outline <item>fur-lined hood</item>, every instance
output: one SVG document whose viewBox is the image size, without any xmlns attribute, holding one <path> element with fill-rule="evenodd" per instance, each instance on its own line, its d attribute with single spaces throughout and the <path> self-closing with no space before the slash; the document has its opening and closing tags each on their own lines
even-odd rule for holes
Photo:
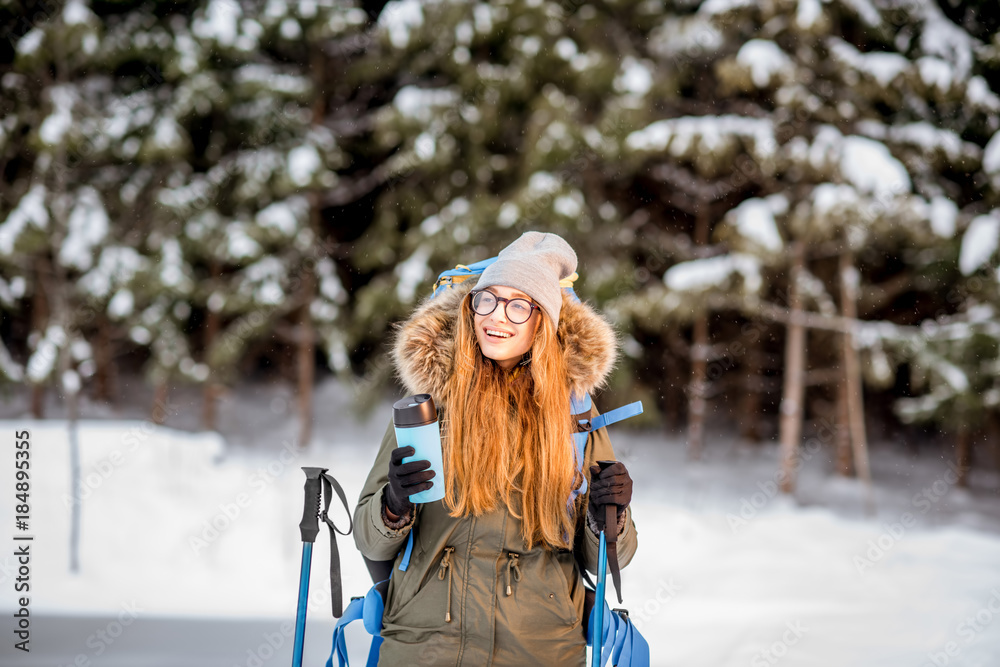
<svg viewBox="0 0 1000 667">
<path fill-rule="evenodd" d="M 397 375 L 409 394 L 429 393 L 436 398 L 443 395 L 453 367 L 457 316 L 460 311 L 460 302 L 474 286 L 464 284 L 447 290 L 441 294 L 422 303 L 408 320 L 396 329 L 392 355 Z M 572 393 L 578 395 L 591 392 L 603 386 L 614 365 L 617 354 L 617 340 L 611 325 L 588 305 L 574 300 L 564 293 L 558 329 L 558 335 L 563 347 Z"/>
</svg>

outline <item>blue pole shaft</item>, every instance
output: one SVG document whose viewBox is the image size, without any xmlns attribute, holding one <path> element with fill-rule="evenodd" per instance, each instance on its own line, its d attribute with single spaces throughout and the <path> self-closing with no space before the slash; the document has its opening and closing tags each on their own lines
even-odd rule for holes
<svg viewBox="0 0 1000 667">
<path fill-rule="evenodd" d="M 303 651 L 306 613 L 307 609 L 308 591 L 310 578 L 311 558 L 313 542 L 304 542 L 303 547 L 297 610 L 292 667 L 301 667 Z"/>
<path fill-rule="evenodd" d="M 592 646 L 591 667 L 600 667 L 603 648 L 604 624 L 604 610 L 606 585 L 607 551 L 606 537 L 604 531 L 601 531 L 599 537 L 599 557 L 592 632 Z"/>
</svg>

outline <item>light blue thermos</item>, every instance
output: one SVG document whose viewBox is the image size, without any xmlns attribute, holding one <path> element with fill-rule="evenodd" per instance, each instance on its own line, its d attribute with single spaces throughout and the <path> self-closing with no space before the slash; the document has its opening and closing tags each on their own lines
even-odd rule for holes
<svg viewBox="0 0 1000 667">
<path fill-rule="evenodd" d="M 444 475 L 440 434 L 436 410 L 432 397 L 428 394 L 419 394 L 401 399 L 393 404 L 393 422 L 398 447 L 413 446 L 415 455 L 403 459 L 404 463 L 416 460 L 428 460 L 435 475 L 432 488 L 409 496 L 410 501 L 414 503 L 425 503 L 443 499 L 445 495 Z"/>
</svg>

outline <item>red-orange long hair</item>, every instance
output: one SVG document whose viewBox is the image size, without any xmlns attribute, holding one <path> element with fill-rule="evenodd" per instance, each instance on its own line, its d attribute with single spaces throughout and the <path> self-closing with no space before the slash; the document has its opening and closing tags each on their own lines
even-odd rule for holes
<svg viewBox="0 0 1000 667">
<path fill-rule="evenodd" d="M 508 372 L 483 356 L 474 331 L 474 316 L 468 296 L 462 300 L 457 324 L 454 369 L 446 390 L 444 422 L 442 431 L 447 492 L 445 502 L 453 517 L 485 514 L 503 505 L 522 522 L 522 535 L 528 548 L 540 543 L 549 548 L 570 548 L 576 517 L 568 511 L 567 501 L 573 488 L 580 483 L 571 442 L 571 425 L 567 369 L 555 326 L 545 314 L 539 311 L 540 322 L 530 351 L 531 361 L 527 366 Z"/>
</svg>

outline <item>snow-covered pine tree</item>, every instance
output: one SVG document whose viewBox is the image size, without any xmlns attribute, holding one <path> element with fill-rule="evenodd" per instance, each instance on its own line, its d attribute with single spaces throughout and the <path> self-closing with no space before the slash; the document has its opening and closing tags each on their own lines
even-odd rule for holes
<svg viewBox="0 0 1000 667">
<path fill-rule="evenodd" d="M 4 115 L 5 137 L 38 136 L 43 124 L 66 135 L 75 177 L 92 181 L 89 201 L 97 196 L 110 223 L 105 243 L 94 244 L 93 268 L 77 282 L 95 337 L 96 378 L 110 376 L 113 347 L 150 350 L 145 374 L 156 388 L 152 417 L 160 423 L 170 411 L 167 390 L 170 381 L 182 380 L 205 384 L 204 424 L 213 427 L 216 385 L 234 379 L 237 365 L 268 331 L 298 346 L 303 442 L 308 440 L 309 399 L 317 338 L 334 370 L 348 368 L 340 311 L 347 301 L 322 224 L 320 192 L 337 190 L 336 169 L 347 163 L 334 135 L 348 122 L 365 123 L 364 115 L 337 102 L 355 95 L 359 80 L 343 81 L 346 60 L 363 52 L 366 14 L 352 3 L 299 3 L 207 1 L 188 3 L 121 3 L 101 6 L 96 16 L 86 2 L 46 3 L 26 21 L 7 16 L 12 62 L 16 48 L 23 52 L 4 79 L 5 103 L 18 112 Z M 5 308 L 19 308 L 18 297 L 35 298 L 35 320 L 44 320 L 47 303 L 31 285 L 32 262 L 45 260 L 44 234 L 50 225 L 43 189 L 28 189 L 44 170 L 20 159 L 7 169 L 25 176 L 6 185 L 4 212 L 13 216 L 4 230 L 5 248 L 18 244 L 17 262 L 5 264 Z M 75 96 L 33 89 L 57 54 L 59 15 L 89 28 L 84 44 L 87 54 L 65 75 Z M 23 371 L 13 362 L 5 365 L 7 376 L 18 379 Z M 8 141 L 3 147 L 11 157 L 24 152 Z"/>
<path fill-rule="evenodd" d="M 422 3 L 406 0 L 361 9 L 350 4 L 206 1 L 183 4 L 99 4 L 95 46 L 84 91 L 69 136 L 84 132 L 92 173 L 73 176 L 96 192 L 112 230 L 81 287 L 94 312 L 91 367 L 99 378 L 107 339 L 152 350 L 149 373 L 206 383 L 224 382 L 270 330 L 298 347 L 300 364 L 318 339 L 333 369 L 360 363 L 443 267 L 490 256 L 525 228 L 548 229 L 566 235 L 582 256 L 581 294 L 612 305 L 622 318 L 631 368 L 676 407 L 681 385 L 700 386 L 699 401 L 752 386 L 744 411 L 771 398 L 793 286 L 801 294 L 810 344 L 802 353 L 804 397 L 844 395 L 810 388 L 833 377 L 856 346 L 869 392 L 885 385 L 918 348 L 892 342 L 922 320 L 972 320 L 985 312 L 996 254 L 965 272 L 960 257 L 991 229 L 1000 166 L 996 45 L 991 39 L 989 4 L 953 7 L 928 1 L 617 2 L 613 8 L 568 2 Z M 3 72 L 5 177 L 0 246 L 26 250 L 1 258 L 0 307 L 41 314 L 35 262 L 55 213 L 31 186 L 45 171 L 15 155 L 63 116 L 43 77 L 48 15 L 95 16 L 86 3 L 74 0 L 25 24 L 7 8 L 4 20 L 26 55 Z M 855 331 L 856 345 L 838 344 L 851 322 L 842 289 L 857 282 L 857 318 L 880 324 Z M 799 281 L 788 280 L 795 247 L 805 247 Z M 27 360 L 24 335 L 8 337 L 15 358 Z M 962 368 L 963 351 L 946 359 Z M 944 401 L 928 417 L 950 411 Z M 11 378 L 18 364 L 2 364 Z"/>
<path fill-rule="evenodd" d="M 390 322 L 403 316 L 426 294 L 439 271 L 492 256 L 524 230 L 535 229 L 563 234 L 577 250 L 583 268 L 577 287 L 582 296 L 606 300 L 632 283 L 618 278 L 623 272 L 631 276 L 633 257 L 614 253 L 622 217 L 605 190 L 605 161 L 615 150 L 652 79 L 639 62 L 620 63 L 620 53 L 643 41 L 654 22 L 654 14 L 628 1 L 612 8 L 574 3 L 515 1 L 500 3 L 453 2 L 425 3 L 408 0 L 387 3 L 379 16 L 376 38 L 368 51 L 369 67 L 381 67 L 389 100 L 375 119 L 371 151 L 380 158 L 382 185 L 377 192 L 374 221 L 361 238 L 352 265 L 372 278 L 358 293 L 350 344 L 376 347 L 384 338 Z"/>
<path fill-rule="evenodd" d="M 233 382 L 251 346 L 268 334 L 297 347 L 302 446 L 309 441 L 315 340 L 319 339 L 335 367 L 345 365 L 339 330 L 345 297 L 320 226 L 318 192 L 338 186 L 336 170 L 346 163 L 334 132 L 324 124 L 325 85 L 334 75 L 322 50 L 324 45 L 358 31 L 367 17 L 349 4 L 231 2 L 227 0 L 211 0 L 194 13 L 186 40 L 184 74 L 175 98 L 181 123 L 200 134 L 186 172 L 176 174 L 157 195 L 162 209 L 156 241 L 166 248 L 176 245 L 176 253 L 198 278 L 189 301 L 198 316 L 206 375 L 200 379 L 215 383 Z M 206 406 L 213 404 L 214 391 L 207 390 Z"/>
<path fill-rule="evenodd" d="M 955 281 L 953 235 L 980 205 L 975 178 L 986 142 L 996 129 L 997 98 L 982 74 L 989 71 L 993 50 L 948 20 L 933 2 L 886 3 L 850 2 L 784 2 L 750 3 L 711 0 L 697 5 L 675 5 L 649 44 L 658 78 L 673 85 L 676 92 L 660 109 L 650 108 L 651 123 L 628 136 L 622 146 L 634 173 L 670 202 L 679 186 L 692 181 L 714 189 L 733 213 L 722 216 L 714 237 L 731 248 L 724 272 L 720 258 L 703 259 L 690 270 L 712 284 L 711 291 L 720 299 L 728 298 L 731 278 L 764 274 L 769 279 L 761 298 L 759 289 L 736 299 L 735 308 L 782 321 L 789 319 L 773 296 L 802 292 L 814 298 L 819 317 L 810 318 L 812 329 L 854 332 L 854 324 L 832 317 L 842 253 L 849 252 L 848 278 L 858 281 L 861 317 L 908 322 L 939 305 L 936 293 Z M 705 290 L 665 289 L 654 284 L 620 303 L 627 313 L 680 312 L 684 318 L 705 306 Z M 893 370 L 878 345 L 868 347 L 867 379 L 890 382 Z M 787 386 L 783 413 L 802 410 L 802 379 Z M 802 270 L 790 273 L 792 252 L 773 252 L 808 242 Z M 797 433 L 787 433 L 786 466 L 794 464 Z M 662 227 L 676 227 L 677 213 L 651 217 Z M 905 296 L 919 305 L 909 314 L 894 306 Z M 805 354 L 785 358 L 802 360 L 802 368 L 785 368 L 785 373 L 804 375 Z M 674 281 L 685 265 L 678 265 L 663 276 Z M 735 261 L 747 267 L 736 274 Z"/>
<path fill-rule="evenodd" d="M 0 225 L 0 250 L 6 266 L 16 267 L 25 283 L 24 297 L 31 300 L 32 330 L 27 339 L 31 353 L 25 365 L 25 379 L 34 389 L 33 412 L 41 415 L 43 386 L 54 380 L 66 405 L 72 474 L 70 497 L 79 498 L 80 474 L 77 420 L 82 382 L 96 371 L 92 340 L 107 303 L 107 294 L 95 294 L 94 283 L 127 282 L 129 276 L 116 272 L 110 276 L 104 254 L 124 236 L 109 215 L 106 193 L 109 173 L 107 146 L 91 130 L 101 124 L 106 100 L 115 83 L 103 70 L 102 24 L 84 2 L 72 0 L 64 3 L 39 3 L 17 33 L 7 33 L 13 47 L 13 62 L 4 76 L 4 90 L 14 96 L 14 113 L 5 120 L 21 139 L 16 157 L 5 165 L 12 182 L 7 191 L 12 204 Z M 72 503 L 70 570 L 79 571 L 80 501 Z"/>
<path fill-rule="evenodd" d="M 959 485 L 966 486 L 973 457 L 973 444 L 988 427 L 989 420 L 1000 412 L 1000 234 L 1000 217 L 994 207 L 990 213 L 976 216 L 968 224 L 962 236 L 958 261 L 962 279 L 951 285 L 946 298 L 957 306 L 954 312 L 943 311 L 922 321 L 919 327 L 874 327 L 866 332 L 870 346 L 884 346 L 896 366 L 905 365 L 910 395 L 896 401 L 896 413 L 905 423 L 934 423 L 953 436 Z M 996 193 L 988 197 L 995 206 Z"/>
</svg>

